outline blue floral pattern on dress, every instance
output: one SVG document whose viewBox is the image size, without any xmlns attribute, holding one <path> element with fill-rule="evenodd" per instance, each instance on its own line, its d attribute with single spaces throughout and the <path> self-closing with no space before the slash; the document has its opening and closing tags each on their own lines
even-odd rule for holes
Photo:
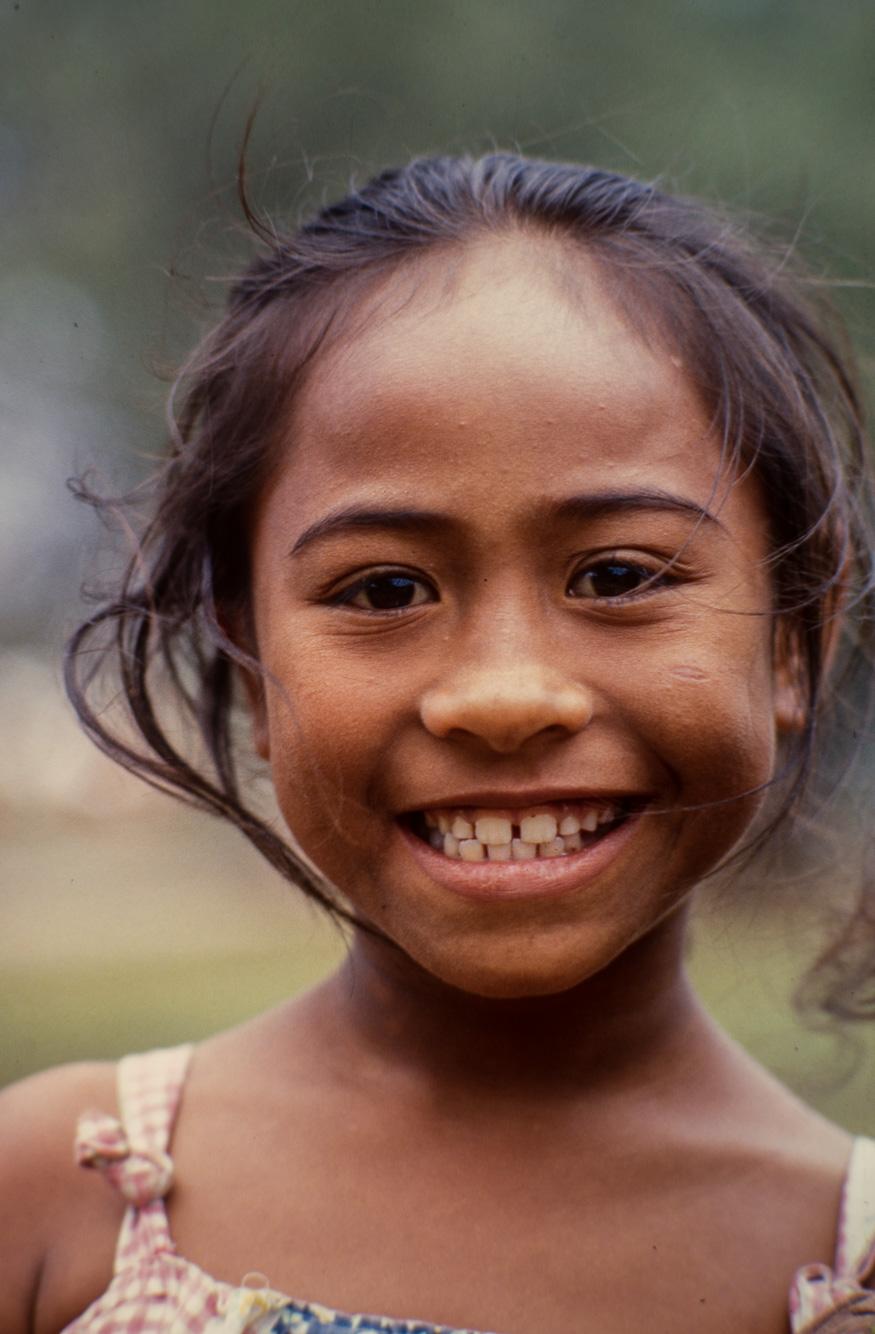
<svg viewBox="0 0 875 1334">
<path fill-rule="evenodd" d="M 313 1304 L 290 1302 L 279 1311 L 269 1327 L 270 1334 L 478 1334 L 478 1331 L 457 1329 L 416 1320 L 401 1320 L 388 1317 L 346 1314 Z"/>
</svg>

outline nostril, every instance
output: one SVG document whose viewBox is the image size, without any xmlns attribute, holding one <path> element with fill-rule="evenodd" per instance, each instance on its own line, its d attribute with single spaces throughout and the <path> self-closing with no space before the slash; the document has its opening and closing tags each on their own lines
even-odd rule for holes
<svg viewBox="0 0 875 1334">
<path fill-rule="evenodd" d="M 421 702 L 420 713 L 424 726 L 436 737 L 469 736 L 478 738 L 499 753 L 511 753 L 535 735 L 559 738 L 580 732 L 592 719 L 593 703 L 590 692 L 580 683 L 550 680 L 547 673 L 532 673 L 521 670 L 496 673 L 468 673 L 428 691 Z"/>
</svg>

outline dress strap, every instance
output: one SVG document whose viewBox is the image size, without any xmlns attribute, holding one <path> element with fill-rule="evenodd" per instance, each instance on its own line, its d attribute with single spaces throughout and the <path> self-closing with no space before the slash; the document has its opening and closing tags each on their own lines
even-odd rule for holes
<svg viewBox="0 0 875 1334">
<path fill-rule="evenodd" d="M 159 1156 L 166 1155 L 193 1047 L 188 1045 L 125 1057 L 118 1064 L 117 1081 L 122 1122 L 132 1147 L 138 1151 Z"/>
<path fill-rule="evenodd" d="M 173 1163 L 167 1151 L 193 1047 L 188 1045 L 125 1057 L 116 1068 L 121 1118 L 93 1112 L 81 1116 L 77 1128 L 76 1153 L 78 1164 L 98 1170 L 127 1199 L 129 1206 L 123 1223 L 116 1253 L 116 1272 L 155 1250 L 173 1251 L 163 1202 L 173 1183 Z"/>
<path fill-rule="evenodd" d="M 854 1139 L 842 1195 L 834 1269 L 837 1276 L 867 1277 L 872 1267 L 871 1254 L 875 1248 L 875 1140 L 860 1136 Z"/>
<path fill-rule="evenodd" d="M 792 1334 L 870 1334 L 875 1328 L 875 1293 L 868 1285 L 875 1270 L 875 1141 L 859 1136 L 853 1142 L 840 1202 L 835 1256 L 832 1268 L 822 1263 L 808 1264 L 795 1272 L 788 1299 Z"/>
</svg>

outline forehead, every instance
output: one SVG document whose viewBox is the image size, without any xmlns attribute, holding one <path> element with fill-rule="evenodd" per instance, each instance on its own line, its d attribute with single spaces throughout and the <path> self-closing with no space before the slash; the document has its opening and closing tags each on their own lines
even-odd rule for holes
<svg viewBox="0 0 875 1334">
<path fill-rule="evenodd" d="M 683 380 L 679 361 L 660 346 L 648 346 L 623 317 L 618 284 L 585 252 L 570 253 L 569 243 L 531 235 L 513 234 L 480 240 L 461 249 L 423 257 L 391 274 L 357 304 L 330 350 L 318 359 L 298 404 L 330 414 L 344 411 L 352 401 L 360 408 L 363 391 L 376 407 L 408 389 L 437 398 L 449 387 L 476 401 L 486 414 L 501 392 L 517 400 L 534 392 L 582 394 L 592 387 L 605 393 L 634 379 L 637 394 L 629 393 L 642 409 L 660 388 L 674 394 Z M 496 390 L 485 394 L 481 375 L 487 363 Z"/>
<path fill-rule="evenodd" d="M 720 471 L 720 452 L 710 432 L 710 418 L 679 357 L 656 338 L 651 341 L 629 326 L 610 274 L 579 250 L 557 240 L 518 234 L 476 242 L 462 249 L 419 259 L 387 278 L 358 305 L 335 343 L 318 357 L 292 408 L 279 473 L 294 474 L 299 505 L 320 495 L 328 504 L 352 488 L 365 501 L 372 493 L 407 500 L 409 491 L 438 488 L 444 497 L 456 492 L 459 479 L 489 473 L 525 489 L 561 492 L 610 480 L 611 485 L 644 485 L 691 491 L 700 504 L 712 502 Z"/>
</svg>

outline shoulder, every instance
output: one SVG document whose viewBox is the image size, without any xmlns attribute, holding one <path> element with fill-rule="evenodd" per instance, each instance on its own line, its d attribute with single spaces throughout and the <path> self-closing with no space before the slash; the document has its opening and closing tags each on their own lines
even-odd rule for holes
<svg viewBox="0 0 875 1334">
<path fill-rule="evenodd" d="M 44 1072 L 0 1092 L 0 1302 L 0 1328 L 7 1334 L 60 1330 L 103 1291 L 110 1279 L 116 1238 L 123 1213 L 123 1201 L 95 1174 L 76 1167 L 74 1149 L 77 1118 L 87 1110 L 117 1113 L 114 1065 L 90 1062 Z"/>
</svg>

